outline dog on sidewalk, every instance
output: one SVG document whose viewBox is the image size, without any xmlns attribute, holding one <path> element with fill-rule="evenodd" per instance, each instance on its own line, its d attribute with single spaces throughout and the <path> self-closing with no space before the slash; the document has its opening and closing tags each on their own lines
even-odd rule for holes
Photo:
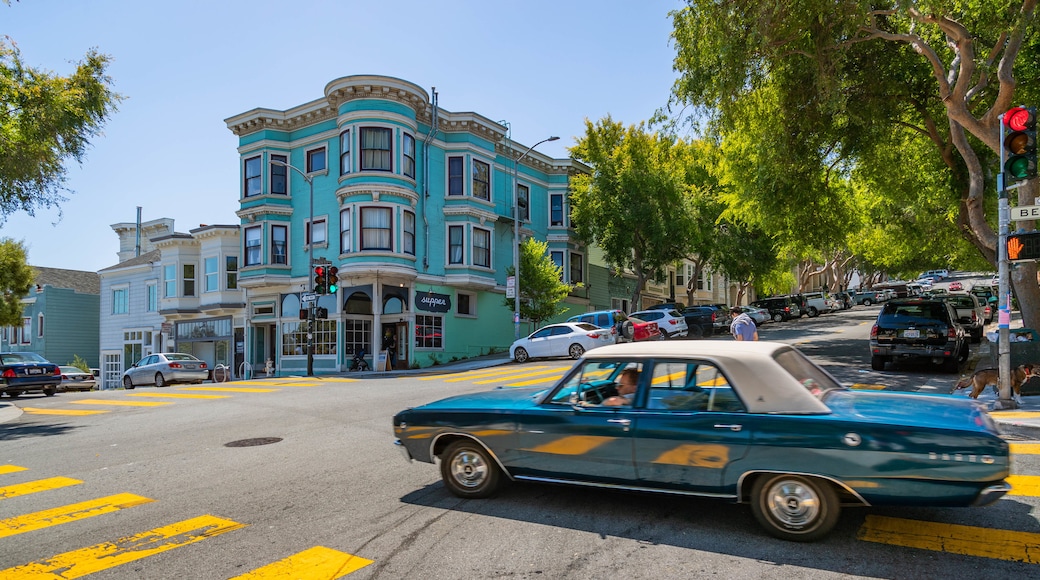
<svg viewBox="0 0 1040 580">
<path fill-rule="evenodd" d="M 983 369 L 977 371 L 970 376 L 962 379 L 955 385 L 954 391 L 972 386 L 972 390 L 969 396 L 977 399 L 987 385 L 993 385 L 994 389 L 997 389 L 999 374 L 997 369 Z M 1030 364 L 1023 364 L 1012 369 L 1011 378 L 1011 386 L 1016 397 L 1020 396 L 1021 385 L 1034 375 L 1034 371 L 1040 371 L 1040 365 Z"/>
</svg>

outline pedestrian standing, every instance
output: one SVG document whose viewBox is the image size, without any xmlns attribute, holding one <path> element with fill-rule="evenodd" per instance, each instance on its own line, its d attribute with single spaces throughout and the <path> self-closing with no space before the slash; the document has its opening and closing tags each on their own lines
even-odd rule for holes
<svg viewBox="0 0 1040 580">
<path fill-rule="evenodd" d="M 731 313 L 734 317 L 730 327 L 730 331 L 736 341 L 755 341 L 759 340 L 757 328 L 753 320 L 748 314 L 743 312 L 741 308 L 734 305 L 731 309 Z"/>
</svg>

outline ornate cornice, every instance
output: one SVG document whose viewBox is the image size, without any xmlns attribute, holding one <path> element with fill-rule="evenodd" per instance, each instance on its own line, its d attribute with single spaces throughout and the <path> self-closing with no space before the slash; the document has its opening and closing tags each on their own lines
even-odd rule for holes
<svg viewBox="0 0 1040 580">
<path fill-rule="evenodd" d="M 251 223 L 262 219 L 268 216 L 290 216 L 294 213 L 292 206 L 276 205 L 258 205 L 246 208 L 235 211 L 238 217 Z"/>
<path fill-rule="evenodd" d="M 372 201 L 380 201 L 385 196 L 402 198 L 414 209 L 417 205 L 419 195 L 414 189 L 390 184 L 369 184 L 353 184 L 342 187 L 336 191 L 336 196 L 338 201 L 341 206 L 345 204 L 348 197 L 360 195 L 366 195 L 370 197 Z"/>
<path fill-rule="evenodd" d="M 481 224 L 492 223 L 498 220 L 499 216 L 493 212 L 469 205 L 456 204 L 445 206 L 443 210 L 445 216 L 458 216 L 471 217 L 479 219 Z"/>
</svg>

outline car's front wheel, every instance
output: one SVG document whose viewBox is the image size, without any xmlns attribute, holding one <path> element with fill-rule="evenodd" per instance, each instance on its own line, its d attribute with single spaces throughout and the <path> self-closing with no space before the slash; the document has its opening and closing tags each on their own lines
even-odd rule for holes
<svg viewBox="0 0 1040 580">
<path fill-rule="evenodd" d="M 864 306 L 868 306 L 868 307 L 872 305 L 872 301 L 869 299 L 864 299 L 862 303 Z"/>
<path fill-rule="evenodd" d="M 154 379 L 154 383 L 156 387 L 161 387 L 168 386 L 161 372 L 157 372 Z"/>
<path fill-rule="evenodd" d="M 50 397 L 54 396 L 56 392 L 56 388 L 45 388 L 44 390 L 43 388 L 43 393 L 46 397 Z"/>
<path fill-rule="evenodd" d="M 697 339 L 702 338 L 703 334 L 702 328 L 698 325 L 694 325 L 689 328 L 687 336 L 688 339 Z"/>
<path fill-rule="evenodd" d="M 440 465 L 442 478 L 449 491 L 458 497 L 467 498 L 485 498 L 493 495 L 501 483 L 502 474 L 488 452 L 480 444 L 470 440 L 460 440 L 450 445 L 442 456 Z"/>
<path fill-rule="evenodd" d="M 576 343 L 569 346 L 568 353 L 571 358 L 575 360 L 581 358 L 585 351 L 584 347 L 581 345 Z"/>
<path fill-rule="evenodd" d="M 123 379 L 123 383 L 124 389 L 129 390 L 131 390 L 135 388 L 134 384 L 132 382 L 131 378 L 128 376 L 124 376 Z"/>
<path fill-rule="evenodd" d="M 814 307 L 809 307 L 808 312 L 808 316 L 811 318 L 818 317 L 819 313 L 818 309 Z"/>
<path fill-rule="evenodd" d="M 757 479 L 752 489 L 751 506 L 756 520 L 772 535 L 781 539 L 795 541 L 813 541 L 826 535 L 837 523 L 840 513 L 839 499 L 832 485 L 826 481 L 790 474 L 765 475 Z"/>
<path fill-rule="evenodd" d="M 528 352 L 522 347 L 517 347 L 514 352 L 514 360 L 518 363 L 523 363 L 529 360 L 530 357 Z"/>
<path fill-rule="evenodd" d="M 773 314 L 772 318 L 774 322 L 779 322 L 777 323 L 784 321 L 784 318 L 782 314 L 778 313 L 774 314 Z"/>
</svg>

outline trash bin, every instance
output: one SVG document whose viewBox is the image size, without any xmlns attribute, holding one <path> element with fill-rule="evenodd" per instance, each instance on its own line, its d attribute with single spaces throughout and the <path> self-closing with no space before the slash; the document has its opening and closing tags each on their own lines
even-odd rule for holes
<svg viewBox="0 0 1040 580">
<path fill-rule="evenodd" d="M 1015 368 L 1024 364 L 1035 364 L 1040 365 L 1040 334 L 1034 329 L 1021 328 L 1009 330 L 1010 359 L 1010 367 Z M 998 342 L 993 339 L 997 333 L 990 333 L 989 340 L 990 368 L 999 369 L 999 361 Z M 1029 379 L 1022 387 L 1021 391 L 1023 395 L 1031 395 L 1040 394 L 1040 379 Z"/>
</svg>

